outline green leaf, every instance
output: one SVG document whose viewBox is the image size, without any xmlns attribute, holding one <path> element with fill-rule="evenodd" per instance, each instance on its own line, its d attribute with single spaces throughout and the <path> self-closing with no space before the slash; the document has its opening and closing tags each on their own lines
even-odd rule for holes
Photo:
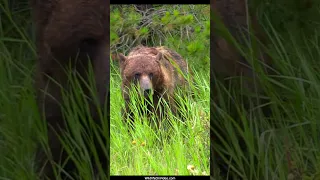
<svg viewBox="0 0 320 180">
<path fill-rule="evenodd" d="M 201 29 L 200 25 L 199 27 L 198 25 L 195 29 L 196 34 L 197 33 L 200 33 Z"/>
<path fill-rule="evenodd" d="M 176 18 L 180 13 L 178 10 L 174 10 L 173 14 Z"/>
<path fill-rule="evenodd" d="M 141 36 L 148 34 L 149 33 L 149 29 L 146 27 L 144 27 L 139 30 L 140 31 L 140 35 L 143 35 Z"/>
</svg>

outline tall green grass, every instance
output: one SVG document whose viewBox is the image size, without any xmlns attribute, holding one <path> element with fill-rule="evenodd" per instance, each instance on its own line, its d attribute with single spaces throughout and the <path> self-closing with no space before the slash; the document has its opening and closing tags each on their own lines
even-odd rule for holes
<svg viewBox="0 0 320 180">
<path fill-rule="evenodd" d="M 32 19 L 30 15 L 30 10 L 27 2 L 5 1 L 0 1 L 0 109 L 0 179 L 39 179 L 38 171 L 42 168 L 35 160 L 35 154 L 37 149 L 41 147 L 48 148 L 48 140 L 46 122 L 40 118 L 42 114 L 37 107 L 34 85 L 34 68 L 36 57 Z M 80 179 L 93 179 L 93 176 L 97 177 L 97 173 L 100 179 L 108 179 L 108 170 L 101 167 L 97 161 L 97 157 L 96 148 L 93 144 L 93 135 L 101 132 L 105 137 L 109 143 L 109 126 L 105 112 L 106 108 L 101 106 L 98 110 L 98 116 L 104 120 L 101 125 L 95 124 L 90 115 L 90 110 L 87 103 L 91 102 L 96 103 L 97 99 L 91 99 L 86 97 L 80 87 L 80 83 L 89 88 L 89 95 L 95 96 L 94 91 L 92 67 L 88 67 L 89 80 L 85 80 L 75 76 L 70 69 L 66 69 L 69 75 L 71 91 L 64 91 L 63 96 L 64 101 L 61 104 L 66 122 L 69 126 L 64 134 L 60 134 L 60 140 L 70 155 L 70 159 L 75 161 L 77 169 L 80 173 L 78 175 Z M 92 163 L 97 164 L 99 167 L 96 173 L 90 165 L 89 155 L 93 155 L 94 158 Z M 64 165 L 64 162 L 59 162 L 55 167 L 58 173 Z M 108 147 L 104 147 L 105 154 L 108 154 Z M 100 138 L 97 144 L 101 145 L 103 143 Z M 50 152 L 46 152 L 50 157 Z"/>
<path fill-rule="evenodd" d="M 256 112 L 262 105 L 257 107 L 253 105 L 256 111 L 247 111 L 242 107 L 240 89 L 231 92 L 216 84 L 221 90 L 220 98 L 224 103 L 214 105 L 214 115 L 218 115 L 223 121 L 220 122 L 221 128 L 229 135 L 223 138 L 225 153 L 231 156 L 236 163 L 229 166 L 244 179 L 289 179 L 293 177 L 300 179 L 320 179 L 319 148 L 319 104 L 319 60 L 320 56 L 319 41 L 319 24 L 316 20 L 318 12 L 304 17 L 304 23 L 310 23 L 308 31 L 304 31 L 303 26 L 296 30 L 294 26 L 280 26 L 283 22 L 282 13 L 289 17 L 295 12 L 279 11 L 280 15 L 273 13 L 278 4 L 270 3 L 269 14 L 273 14 L 273 19 L 265 18 L 265 24 L 271 43 L 268 50 L 273 59 L 273 65 L 276 70 L 274 75 L 264 78 L 263 74 L 259 75 L 262 86 L 268 96 L 272 111 L 271 117 L 265 117 Z M 44 125 L 36 106 L 33 84 L 33 74 L 35 59 L 34 36 L 32 32 L 30 13 L 26 1 L 10 1 L 2 0 L 0 4 L 1 17 L 0 24 L 0 179 L 37 179 L 34 155 L 37 139 L 39 139 L 46 145 L 46 135 Z M 127 131 L 127 125 L 122 122 L 120 110 L 124 103 L 121 96 L 119 75 L 113 72 L 111 78 L 111 145 L 111 174 L 192 174 L 185 166 L 194 165 L 200 175 L 204 170 L 208 175 L 208 156 L 209 142 L 205 138 L 208 131 L 209 113 L 206 99 L 208 95 L 208 81 L 200 79 L 209 75 L 198 75 L 199 96 L 184 102 L 191 112 L 189 121 L 181 122 L 173 117 L 169 120 L 172 124 L 167 132 L 163 129 L 157 130 L 138 120 L 136 126 L 137 130 L 130 135 Z M 88 155 L 91 151 L 83 147 L 82 142 L 87 140 L 79 135 L 78 131 L 82 126 L 80 122 L 87 112 L 85 108 L 77 106 L 69 106 L 65 113 L 68 118 L 74 125 L 68 134 L 61 139 L 69 150 L 76 147 L 80 153 L 73 155 L 83 179 L 92 179 L 92 168 L 88 166 Z M 244 139 L 250 153 L 246 154 L 239 149 L 236 138 L 240 134 Z M 241 128 L 228 108 L 231 103 L 237 107 L 236 117 L 240 119 Z M 65 104 L 71 104 L 82 100 L 69 100 Z M 281 21 L 279 26 L 275 27 L 274 19 Z M 171 135 L 167 140 L 158 134 Z M 107 179 L 103 173 L 101 179 Z M 109 128 L 105 124 L 104 131 Z M 174 37 L 170 41 L 175 42 Z M 70 137 L 71 133 L 76 136 Z M 312 17 L 312 22 L 308 21 Z"/>
<path fill-rule="evenodd" d="M 319 45 L 319 34 L 316 30 L 310 39 L 310 34 L 305 34 L 302 32 L 290 31 L 284 36 L 277 31 L 267 17 L 264 17 L 267 23 L 264 24 L 267 35 L 270 40 L 270 45 L 264 49 L 272 58 L 272 69 L 271 74 L 267 75 L 256 68 L 257 77 L 257 81 L 264 95 L 260 94 L 251 94 L 250 97 L 260 97 L 267 101 L 262 104 L 257 104 L 255 98 L 248 101 L 249 109 L 245 107 L 244 100 L 246 97 L 244 94 L 246 88 L 242 87 L 235 89 L 230 86 L 224 86 L 218 81 L 214 81 L 214 85 L 218 90 L 218 102 L 213 102 L 214 115 L 213 119 L 216 127 L 224 132 L 224 136 L 216 129 L 211 129 L 216 133 L 222 144 L 215 144 L 214 147 L 218 152 L 227 164 L 229 171 L 228 176 L 232 179 L 235 175 L 243 179 L 319 179 L 319 137 L 320 133 L 319 118 L 319 60 L 320 56 Z M 253 64 L 257 61 L 257 57 L 251 52 L 254 48 L 249 42 L 245 47 L 241 47 L 247 58 L 251 59 Z M 271 111 L 267 117 L 261 113 L 267 105 Z M 220 179 L 219 171 L 215 169 L 215 178 Z M 239 81 L 245 81 L 245 79 L 239 79 Z M 241 146 L 246 147 L 244 151 Z M 320 29 L 316 25 L 315 29 Z M 258 67 L 257 63 L 253 67 Z M 238 140 L 243 138 L 243 142 Z M 285 39 L 282 37 L 290 37 Z"/>
<path fill-rule="evenodd" d="M 40 113 L 38 110 L 34 88 L 33 71 L 28 69 L 18 61 L 9 56 L 2 54 L 0 69 L 1 74 L 0 79 L 1 84 L 0 89 L 0 150 L 1 154 L 0 159 L 0 177 L 10 179 L 37 179 L 38 175 L 37 173 L 41 168 L 35 161 L 35 151 L 41 146 L 48 147 L 46 122 L 40 119 Z M 83 83 L 83 79 L 76 79 L 70 76 L 70 83 L 73 91 L 64 91 L 63 96 L 64 101 L 61 104 L 66 122 L 69 126 L 64 134 L 60 134 L 60 140 L 70 155 L 70 159 L 74 160 L 80 173 L 78 176 L 85 179 L 92 179 L 95 173 L 90 165 L 90 156 L 94 155 L 94 164 L 99 164 L 97 160 L 97 156 L 95 144 L 93 144 L 93 136 L 98 133 L 103 133 L 106 139 L 108 139 L 109 127 L 104 107 L 100 107 L 98 110 L 100 118 L 104 119 L 101 126 L 96 124 L 90 115 L 90 109 L 88 103 L 92 101 L 96 102 L 96 99 L 88 99 L 84 94 L 80 87 L 80 83 Z M 107 179 L 107 170 L 100 166 L 98 170 L 100 178 Z M 89 81 L 85 81 L 87 86 L 91 89 L 90 96 L 93 92 L 93 74 L 91 72 Z M 57 172 L 64 166 L 64 162 L 58 162 L 56 166 Z M 19 57 L 28 52 L 26 50 L 14 55 Z M 99 139 L 98 145 L 107 143 Z M 1 42 L 1 49 L 8 48 Z M 105 154 L 108 154 L 108 147 L 104 147 Z M 50 157 L 50 151 L 46 154 Z M 71 172 L 63 172 L 67 174 Z"/>
<path fill-rule="evenodd" d="M 121 79 L 117 63 L 111 62 L 110 96 L 110 139 L 110 149 L 111 175 L 199 175 L 204 174 L 209 175 L 209 158 L 210 154 L 209 145 L 209 125 L 210 113 L 209 97 L 210 93 L 209 78 L 209 64 L 210 60 L 209 49 L 210 24 L 209 19 L 210 9 L 208 5 L 154 5 L 153 10 L 146 14 L 136 11 L 135 5 L 111 5 L 110 22 L 111 52 L 119 52 L 126 54 L 134 47 L 142 44 L 146 46 L 165 46 L 179 53 L 187 62 L 193 73 L 193 81 L 188 82 L 189 88 L 176 90 L 175 98 L 178 102 L 178 108 L 181 112 L 180 116 L 176 116 L 170 111 L 169 102 L 163 101 L 164 106 L 161 110 L 165 115 L 159 123 L 153 115 L 147 118 L 146 108 L 138 92 L 130 95 L 130 104 L 134 117 L 134 129 L 133 132 L 127 122 L 123 119 L 121 110 L 125 104 L 121 92 Z M 188 165 L 195 165 L 195 170 L 188 171 Z"/>
<path fill-rule="evenodd" d="M 35 123 L 39 118 L 39 113 L 37 113 L 37 108 L 34 96 L 34 92 L 32 88 L 33 82 L 32 76 L 34 52 L 34 46 L 27 35 L 28 28 L 26 24 L 31 22 L 27 19 L 29 8 L 22 4 L 20 11 L 12 10 L 8 2 L 1 0 L 0 9 L 1 13 L 0 30 L 0 117 L 0 177 L 10 179 L 35 179 L 33 160 L 35 147 L 34 138 L 36 134 L 34 130 L 35 128 Z"/>
<path fill-rule="evenodd" d="M 164 104 L 163 112 L 167 115 L 160 120 L 156 118 L 154 113 L 149 116 L 145 113 L 146 107 L 142 101 L 144 101 L 137 91 L 132 90 L 130 104 L 133 112 L 134 124 L 134 129 L 128 125 L 126 120 L 122 118 L 121 109 L 125 106 L 120 86 L 121 82 L 118 67 L 112 64 L 111 85 L 110 90 L 111 94 L 110 101 L 110 125 L 111 171 L 111 175 L 203 175 L 209 175 L 209 144 L 209 127 L 210 111 L 209 102 L 210 88 L 208 80 L 210 74 L 202 73 L 194 73 L 193 85 L 189 92 L 179 93 L 175 94 L 181 115 L 175 117 L 171 112 L 168 102 L 159 102 Z M 191 172 L 187 168 L 189 164 L 195 166 L 195 170 Z M 191 99 L 191 91 L 194 91 L 194 95 Z"/>
</svg>

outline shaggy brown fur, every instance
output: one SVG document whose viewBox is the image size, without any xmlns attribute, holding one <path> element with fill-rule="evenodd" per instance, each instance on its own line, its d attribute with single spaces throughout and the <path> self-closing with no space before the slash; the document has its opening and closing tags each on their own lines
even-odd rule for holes
<svg viewBox="0 0 320 180">
<path fill-rule="evenodd" d="M 62 100 L 60 87 L 54 82 L 50 78 L 59 83 L 63 88 L 71 90 L 68 86 L 67 76 L 64 70 L 71 65 L 72 69 L 77 71 L 85 80 L 89 80 L 86 75 L 90 63 L 94 70 L 97 91 L 100 104 L 103 105 L 107 96 L 109 80 L 109 54 L 108 50 L 109 46 L 109 1 L 101 0 L 30 0 L 30 3 L 36 27 L 36 43 L 38 56 L 36 78 L 36 84 L 38 103 L 41 110 L 45 112 L 45 118 L 48 124 L 48 138 L 52 156 L 52 160 L 57 163 L 61 160 L 66 160 L 67 154 L 63 149 L 61 143 L 55 134 L 55 130 L 60 136 L 66 127 L 59 104 Z M 52 168 L 49 162 L 44 167 L 43 175 L 48 176 L 50 179 L 54 179 Z M 108 152 L 103 152 L 100 147 L 99 154 L 101 163 L 106 169 L 108 162 L 105 156 Z M 47 158 L 41 149 L 38 153 L 37 159 L 40 163 L 41 169 Z M 100 120 L 93 104 L 91 104 L 92 116 L 98 124 Z M 70 174 L 76 167 L 69 161 L 66 166 L 65 170 Z M 83 90 L 89 95 L 88 88 Z M 42 91 L 46 91 L 45 95 Z"/>
<path fill-rule="evenodd" d="M 141 94 L 147 96 L 152 92 L 154 104 L 158 104 L 160 97 L 164 97 L 171 107 L 173 112 L 176 113 L 176 110 L 173 99 L 173 95 L 174 91 L 177 86 L 182 86 L 186 85 L 186 80 L 181 73 L 178 72 L 178 67 L 185 76 L 188 72 L 188 68 L 187 64 L 179 54 L 174 51 L 169 49 L 165 47 L 150 47 L 138 46 L 131 51 L 126 58 L 123 54 L 119 54 L 120 66 L 120 70 L 122 78 L 122 90 L 126 105 L 126 109 L 125 112 L 130 114 L 128 105 L 130 100 L 129 93 L 132 84 L 139 84 Z M 156 115 L 160 116 L 159 110 Z M 173 62 L 170 62 L 171 58 Z M 172 65 L 175 64 L 176 66 Z"/>
<path fill-rule="evenodd" d="M 216 22 L 212 22 L 211 30 L 212 32 L 211 40 L 212 66 L 213 69 L 211 77 L 215 77 L 220 81 L 226 85 L 230 83 L 229 77 L 238 76 L 242 76 L 253 79 L 256 75 L 253 71 L 249 64 L 232 43 L 218 33 L 220 30 Z M 218 16 L 222 22 L 233 36 L 240 44 L 245 45 L 242 33 L 249 37 L 248 31 L 246 3 L 246 0 L 211 0 L 211 6 L 215 14 L 212 15 L 218 15 Z M 213 172 L 213 168 L 220 168 L 223 174 L 227 172 L 226 165 L 220 158 L 213 147 L 215 145 L 221 144 L 216 135 L 224 136 L 225 130 L 217 124 L 224 119 L 217 118 L 219 113 L 210 115 L 213 119 L 211 123 L 212 127 L 216 132 L 211 132 L 212 150 L 211 158 L 214 163 L 211 167 L 211 172 Z M 261 42 L 265 42 L 265 38 L 262 33 L 255 16 L 251 16 L 250 19 L 255 35 Z M 254 93 L 256 87 L 253 80 L 243 79 L 241 86 Z M 218 106 L 220 101 L 216 98 L 218 92 L 214 87 L 212 99 Z M 265 53 L 259 58 L 267 64 L 270 64 L 270 60 Z M 258 86 L 258 91 L 260 94 L 259 84 Z M 242 143 L 240 139 L 238 143 Z M 215 113 L 215 111 L 211 112 Z"/>
</svg>

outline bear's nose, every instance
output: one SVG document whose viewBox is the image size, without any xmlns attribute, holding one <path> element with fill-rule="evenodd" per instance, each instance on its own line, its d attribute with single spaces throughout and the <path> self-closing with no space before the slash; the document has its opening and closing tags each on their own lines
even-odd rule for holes
<svg viewBox="0 0 320 180">
<path fill-rule="evenodd" d="M 147 97 L 152 93 L 152 83 L 147 75 L 142 75 L 140 81 L 141 94 L 142 92 L 144 96 Z"/>
</svg>

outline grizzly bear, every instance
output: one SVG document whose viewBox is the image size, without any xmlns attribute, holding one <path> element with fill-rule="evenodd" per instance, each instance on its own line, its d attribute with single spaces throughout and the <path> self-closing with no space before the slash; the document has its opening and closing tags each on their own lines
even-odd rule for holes
<svg viewBox="0 0 320 180">
<path fill-rule="evenodd" d="M 261 43 L 266 43 L 266 39 L 259 25 L 255 16 L 248 17 L 245 0 L 212 0 L 211 2 L 212 12 L 211 41 L 210 50 L 211 48 L 212 69 L 211 73 L 213 89 L 211 99 L 212 99 L 211 103 L 215 103 L 218 107 L 220 104 L 218 97 L 218 91 L 216 88 L 216 80 L 229 87 L 229 83 L 235 88 L 240 89 L 240 86 L 250 92 L 256 93 L 254 92 L 263 93 L 258 83 L 254 81 L 256 74 L 250 64 L 240 52 L 234 42 L 221 31 L 228 30 L 235 40 L 241 45 L 245 45 L 246 40 L 248 40 L 250 35 L 248 29 L 248 19 L 250 19 L 250 23 L 252 27 L 251 31 Z M 215 167 L 219 169 L 223 175 L 229 171 L 226 163 L 221 159 L 216 150 L 216 147 L 223 147 L 219 137 L 226 137 L 225 130 L 221 128 L 221 123 L 225 119 L 217 113 L 214 113 L 218 111 L 213 110 L 211 115 L 212 119 L 211 124 L 211 150 L 211 159 L 214 163 L 211 167 L 212 174 Z M 263 65 L 262 69 L 269 73 L 271 72 L 266 68 L 265 64 L 270 65 L 270 58 L 263 52 L 261 47 L 258 47 L 259 54 L 263 54 L 259 58 Z M 235 76 L 239 76 L 246 77 L 236 83 L 230 78 Z M 228 114 L 232 115 L 236 120 L 239 116 L 234 114 L 230 107 Z M 244 144 L 239 137 L 240 146 L 244 146 Z M 249 108 L 246 102 L 243 103 L 244 107 Z M 228 102 L 225 98 L 221 103 Z M 211 104 L 212 107 L 216 107 L 215 105 Z M 264 112 L 268 113 L 268 109 Z"/>
<path fill-rule="evenodd" d="M 96 107 L 105 107 L 105 102 L 109 102 L 108 98 L 109 78 L 109 10 L 109 1 L 101 0 L 30 0 L 30 3 L 35 24 L 36 36 L 37 57 L 35 84 L 38 104 L 41 114 L 43 114 L 47 124 L 49 150 L 52 152 L 50 158 L 46 156 L 46 151 L 41 147 L 37 152 L 36 160 L 42 172 L 40 172 L 42 178 L 56 179 L 54 175 L 53 164 L 61 162 L 63 163 L 67 160 L 64 171 L 72 175 L 76 168 L 74 162 L 69 160 L 69 155 L 63 147 L 58 137 L 62 135 L 67 127 L 60 104 L 62 104 L 62 98 L 61 89 L 71 92 L 72 88 L 69 84 L 66 69 L 69 67 L 83 79 L 88 82 L 88 68 L 93 67 L 96 92 L 99 102 L 97 103 L 89 102 L 92 119 L 99 125 L 103 119 L 99 115 Z M 95 139 L 96 148 L 98 152 L 99 160 L 104 170 L 108 171 L 108 161 L 107 157 L 108 153 L 104 149 L 108 150 L 107 145 L 107 139 L 108 135 L 101 135 L 103 146 Z M 82 86 L 86 96 L 90 97 L 90 90 L 83 83 Z M 92 167 L 95 167 L 95 161 L 92 157 Z M 104 114 L 109 112 L 102 111 Z"/>
<path fill-rule="evenodd" d="M 161 119 L 161 114 L 159 109 L 154 108 L 158 104 L 161 97 L 168 103 L 173 113 L 177 113 L 176 105 L 174 101 L 174 92 L 177 87 L 185 87 L 187 83 L 188 66 L 185 60 L 176 52 L 165 47 L 153 47 L 137 46 L 129 53 L 127 57 L 122 54 L 119 54 L 120 68 L 120 72 L 122 79 L 122 92 L 125 103 L 125 108 L 123 112 L 125 120 L 128 115 L 131 121 L 134 121 L 129 107 L 130 99 L 130 91 L 133 86 L 131 85 L 137 85 L 141 96 L 147 99 L 151 96 L 153 97 L 153 106 L 148 108 L 151 112 L 156 113 L 156 116 Z"/>
</svg>

